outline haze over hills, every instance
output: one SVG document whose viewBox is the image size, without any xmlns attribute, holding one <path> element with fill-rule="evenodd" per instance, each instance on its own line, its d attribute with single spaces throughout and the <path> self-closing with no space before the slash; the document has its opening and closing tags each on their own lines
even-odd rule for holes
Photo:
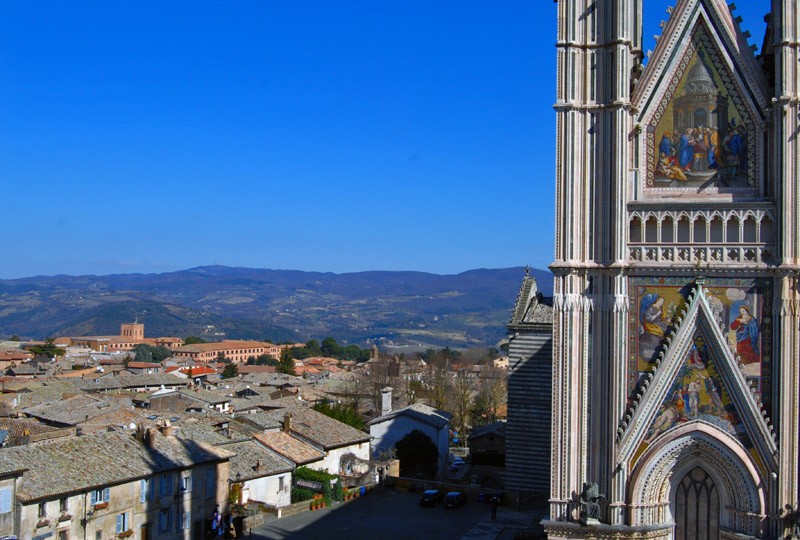
<svg viewBox="0 0 800 540">
<path fill-rule="evenodd" d="M 0 281 L 0 338 L 14 334 L 33 339 L 63 335 L 101 335 L 118 333 L 120 323 L 137 319 L 145 324 L 147 336 L 179 336 L 196 335 L 208 339 L 238 338 L 304 341 L 310 338 L 336 337 L 339 341 L 415 347 L 440 346 L 463 347 L 493 345 L 502 337 L 525 270 L 520 268 L 470 270 L 456 275 L 441 275 L 418 272 L 375 271 L 339 274 L 329 273 L 208 266 L 160 274 L 129 274 L 98 276 L 42 276 Z M 551 294 L 552 278 L 548 271 L 531 270 L 545 294 Z"/>
</svg>

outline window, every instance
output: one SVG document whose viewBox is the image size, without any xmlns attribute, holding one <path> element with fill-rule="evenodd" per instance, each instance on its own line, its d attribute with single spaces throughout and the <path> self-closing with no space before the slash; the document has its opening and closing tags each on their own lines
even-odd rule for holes
<svg viewBox="0 0 800 540">
<path fill-rule="evenodd" d="M 282 476 L 280 477 L 279 478 L 279 491 L 283 491 L 284 489 L 284 477 Z"/>
<path fill-rule="evenodd" d="M 11 511 L 12 507 L 12 487 L 6 487 L 1 489 L 0 490 L 0 514 L 7 513 Z"/>
<path fill-rule="evenodd" d="M 108 503 L 110 499 L 110 488 L 100 488 L 102 489 L 95 490 L 91 492 L 91 504 L 94 505 L 105 503 Z"/>
<path fill-rule="evenodd" d="M 102 540 L 102 532 L 101 530 L 97 530 L 95 534 L 95 540 Z"/>
<path fill-rule="evenodd" d="M 159 496 L 161 497 L 172 494 L 172 474 L 168 473 L 161 475 L 159 479 Z"/>
<path fill-rule="evenodd" d="M 205 488 L 206 492 L 206 498 L 210 498 L 214 497 L 216 489 L 215 469 L 211 468 L 206 470 L 206 484 Z"/>
<path fill-rule="evenodd" d="M 192 480 L 191 476 L 188 476 L 184 477 L 180 477 L 180 491 L 184 492 L 188 492 L 192 490 Z"/>
<path fill-rule="evenodd" d="M 158 520 L 158 526 L 159 532 L 167 532 L 170 528 L 171 516 L 172 512 L 172 508 L 168 508 L 160 510 Z"/>
<path fill-rule="evenodd" d="M 67 529 L 62 530 L 58 531 L 58 537 L 57 535 L 58 540 L 68 540 L 69 538 Z"/>
<path fill-rule="evenodd" d="M 116 534 L 122 533 L 130 529 L 131 522 L 130 521 L 130 512 L 126 512 L 117 515 L 116 524 Z"/>
<path fill-rule="evenodd" d="M 46 503 L 40 503 L 38 506 L 38 518 L 42 518 L 46 517 Z"/>
<path fill-rule="evenodd" d="M 146 479 L 140 479 L 140 502 L 144 502 L 153 498 L 154 494 L 154 483 L 151 478 Z"/>
<path fill-rule="evenodd" d="M 180 531 L 181 530 L 189 530 L 191 527 L 191 511 L 187 511 L 179 514 L 179 518 L 176 522 L 176 530 Z"/>
<path fill-rule="evenodd" d="M 68 510 L 68 498 L 64 497 L 59 500 L 59 511 L 62 512 L 67 512 Z"/>
</svg>

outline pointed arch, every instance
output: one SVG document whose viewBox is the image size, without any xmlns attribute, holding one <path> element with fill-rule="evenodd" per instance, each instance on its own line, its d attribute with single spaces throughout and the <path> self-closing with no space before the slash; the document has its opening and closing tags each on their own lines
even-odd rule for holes
<svg viewBox="0 0 800 540">
<path fill-rule="evenodd" d="M 720 525 L 734 531 L 755 536 L 761 532 L 765 518 L 767 486 L 751 456 L 735 438 L 716 427 L 703 421 L 694 421 L 661 435 L 643 454 L 631 473 L 628 484 L 629 515 L 628 522 L 631 526 L 655 525 L 673 522 L 677 486 L 687 473 L 696 467 L 701 467 L 713 480 L 719 491 L 720 515 Z"/>
</svg>

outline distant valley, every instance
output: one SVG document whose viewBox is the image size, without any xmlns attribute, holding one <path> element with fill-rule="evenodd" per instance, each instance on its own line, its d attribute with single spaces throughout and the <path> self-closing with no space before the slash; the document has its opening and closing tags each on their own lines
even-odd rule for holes
<svg viewBox="0 0 800 540">
<path fill-rule="evenodd" d="M 470 270 L 453 276 L 416 272 L 377 271 L 339 274 L 327 273 L 209 266 L 168 273 L 97 276 L 44 276 L 0 281 L 0 339 L 16 334 L 24 338 L 41 339 L 48 336 L 117 334 L 121 323 L 137 318 L 145 324 L 146 336 L 198 336 L 211 340 L 234 338 L 302 341 L 329 336 L 350 343 L 416 348 L 449 346 L 461 348 L 493 345 L 502 337 L 525 270 L 520 268 Z M 544 294 L 552 294 L 552 276 L 548 271 L 531 270 Z"/>
</svg>

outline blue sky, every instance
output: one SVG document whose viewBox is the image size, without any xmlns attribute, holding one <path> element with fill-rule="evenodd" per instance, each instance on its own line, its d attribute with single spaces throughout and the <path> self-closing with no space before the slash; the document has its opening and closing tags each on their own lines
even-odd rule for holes
<svg viewBox="0 0 800 540">
<path fill-rule="evenodd" d="M 415 270 L 449 274 L 480 267 L 547 266 L 553 257 L 556 3 L 543 0 L 510 0 L 502 2 L 408 0 L 401 2 L 132 2 L 5 2 L 0 19 L 0 157 L 4 198 L 0 246 L 0 279 L 42 274 L 96 274 L 169 271 L 207 264 L 343 272 L 366 270 Z M 738 12 L 760 46 L 768 1 L 741 1 Z M 646 0 L 645 36 L 656 34 L 668 2 Z M 651 36 L 644 48 L 655 47 Z"/>
</svg>

